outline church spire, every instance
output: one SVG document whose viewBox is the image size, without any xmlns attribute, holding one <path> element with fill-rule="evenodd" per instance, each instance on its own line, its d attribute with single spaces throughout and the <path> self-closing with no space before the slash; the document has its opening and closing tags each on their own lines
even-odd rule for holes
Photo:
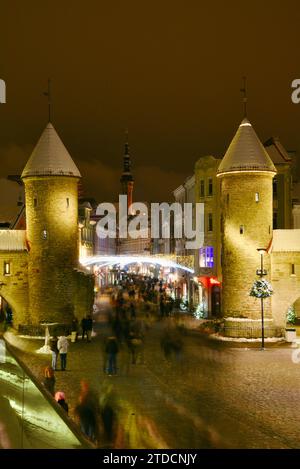
<svg viewBox="0 0 300 469">
<path fill-rule="evenodd" d="M 129 150 L 128 135 L 128 130 L 126 130 L 125 135 L 125 149 L 123 159 L 123 172 L 120 180 L 122 188 L 122 194 L 123 194 L 127 195 L 128 209 L 130 214 L 130 207 L 132 203 L 132 197 L 133 191 L 134 179 L 131 172 L 131 162 Z"/>
</svg>

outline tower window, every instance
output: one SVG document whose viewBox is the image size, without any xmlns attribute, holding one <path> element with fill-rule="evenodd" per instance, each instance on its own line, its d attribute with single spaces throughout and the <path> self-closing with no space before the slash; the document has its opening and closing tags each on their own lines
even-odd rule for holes
<svg viewBox="0 0 300 469">
<path fill-rule="evenodd" d="M 227 193 L 226 198 L 227 206 L 229 203 L 229 193 Z"/>
<path fill-rule="evenodd" d="M 10 262 L 4 262 L 4 275 L 10 275 L 11 273 Z"/>
<path fill-rule="evenodd" d="M 291 265 L 291 275 L 295 276 L 296 275 L 295 270 L 295 265 L 293 262 Z"/>
<path fill-rule="evenodd" d="M 200 180 L 200 197 L 203 198 L 204 198 L 205 194 L 205 191 L 204 180 Z"/>
<path fill-rule="evenodd" d="M 48 236 L 47 230 L 45 228 L 42 232 L 42 239 L 46 240 Z"/>
<path fill-rule="evenodd" d="M 34 205 L 34 207 L 37 207 L 37 198 L 35 198 L 33 199 Z"/>
<path fill-rule="evenodd" d="M 259 193 L 257 191 L 255 194 L 255 202 L 258 203 L 260 199 L 259 197 Z"/>
<path fill-rule="evenodd" d="M 211 232 L 213 231 L 213 217 L 212 213 L 209 213 L 208 216 L 208 231 Z"/>
<path fill-rule="evenodd" d="M 69 198 L 66 198 L 67 208 L 69 208 Z"/>
<path fill-rule="evenodd" d="M 209 178 L 208 181 L 208 196 L 212 196 L 213 194 L 213 182 L 212 178 Z"/>
<path fill-rule="evenodd" d="M 240 234 L 244 234 L 244 225 L 240 225 Z"/>
</svg>

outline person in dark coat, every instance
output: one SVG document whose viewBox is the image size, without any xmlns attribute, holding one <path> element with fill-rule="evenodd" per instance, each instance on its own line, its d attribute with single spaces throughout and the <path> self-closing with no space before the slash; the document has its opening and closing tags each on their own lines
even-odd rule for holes
<svg viewBox="0 0 300 469">
<path fill-rule="evenodd" d="M 100 410 L 97 396 L 90 388 L 88 384 L 84 379 L 80 382 L 81 390 L 79 397 L 79 403 L 75 409 L 75 413 L 79 421 L 80 427 L 83 433 L 89 438 L 93 441 L 97 441 L 99 437 L 99 430 L 98 423 L 100 415 Z"/>
<path fill-rule="evenodd" d="M 93 327 L 93 323 L 92 316 L 90 315 L 88 315 L 86 319 L 86 323 L 87 339 L 88 342 L 91 342 L 92 331 Z"/>
<path fill-rule="evenodd" d="M 117 340 L 115 336 L 110 336 L 112 337 L 108 337 L 105 349 L 106 355 L 107 371 L 108 375 L 111 375 L 116 374 L 117 370 L 117 354 L 119 350 Z"/>
<path fill-rule="evenodd" d="M 84 339 L 85 333 L 87 336 L 87 318 L 83 318 L 81 321 L 82 335 L 82 340 Z"/>
</svg>

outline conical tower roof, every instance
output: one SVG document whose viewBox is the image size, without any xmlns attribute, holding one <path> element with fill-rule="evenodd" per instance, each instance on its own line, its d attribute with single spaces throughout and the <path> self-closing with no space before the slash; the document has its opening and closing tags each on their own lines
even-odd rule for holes
<svg viewBox="0 0 300 469">
<path fill-rule="evenodd" d="M 240 125 L 222 160 L 218 169 L 217 174 L 219 176 L 225 173 L 235 172 L 264 171 L 276 173 L 276 169 L 271 159 L 263 146 L 249 121 L 245 118 Z"/>
<path fill-rule="evenodd" d="M 79 171 L 56 131 L 52 124 L 48 123 L 30 157 L 24 169 L 21 177 L 24 178 L 32 176 L 67 176 L 80 178 L 81 176 Z"/>
</svg>

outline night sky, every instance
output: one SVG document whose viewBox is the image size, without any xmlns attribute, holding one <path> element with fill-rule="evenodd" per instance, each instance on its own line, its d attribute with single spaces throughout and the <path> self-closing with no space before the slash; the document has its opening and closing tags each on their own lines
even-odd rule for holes
<svg viewBox="0 0 300 469">
<path fill-rule="evenodd" d="M 277 135 L 286 149 L 300 151 L 300 106 L 291 102 L 291 81 L 300 77 L 300 0 L 272 1 L 212 1 L 143 0 L 135 1 L 0 0 L 0 77 L 7 82 L 7 104 L 0 105 L 0 177 L 20 172 L 47 122 L 47 99 L 43 94 L 47 87 L 48 76 L 52 79 L 53 123 L 81 172 L 86 195 L 102 200 L 115 200 L 119 190 L 125 131 L 128 127 L 135 185 L 135 200 L 171 200 L 171 192 L 193 172 L 194 163 L 200 156 L 211 154 L 221 157 L 229 144 L 243 116 L 241 95 L 242 75 L 248 75 L 248 116 L 262 141 Z"/>
</svg>

